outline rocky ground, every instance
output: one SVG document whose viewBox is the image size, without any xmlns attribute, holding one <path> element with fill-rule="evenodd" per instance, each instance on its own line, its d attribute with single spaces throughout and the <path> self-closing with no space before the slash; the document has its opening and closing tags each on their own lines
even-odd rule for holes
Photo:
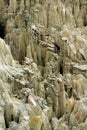
<svg viewBox="0 0 87 130">
<path fill-rule="evenodd" d="M 0 130 L 87 130 L 87 0 L 0 0 L 0 64 Z"/>
</svg>

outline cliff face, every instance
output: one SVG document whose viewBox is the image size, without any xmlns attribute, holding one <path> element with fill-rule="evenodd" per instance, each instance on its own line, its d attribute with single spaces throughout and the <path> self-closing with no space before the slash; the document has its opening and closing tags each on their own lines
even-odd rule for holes
<svg viewBox="0 0 87 130">
<path fill-rule="evenodd" d="M 7 129 L 8 130 L 86 130 L 87 126 L 87 76 L 87 0 L 80 1 L 82 0 L 22 0 L 1 0 L 0 3 L 0 53 L 0 129 L 3 130 Z"/>
</svg>

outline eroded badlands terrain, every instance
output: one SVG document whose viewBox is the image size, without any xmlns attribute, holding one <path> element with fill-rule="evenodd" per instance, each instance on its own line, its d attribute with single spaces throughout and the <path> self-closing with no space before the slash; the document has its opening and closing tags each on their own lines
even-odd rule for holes
<svg viewBox="0 0 87 130">
<path fill-rule="evenodd" d="M 0 130 L 87 130 L 87 0 L 0 0 L 0 64 Z"/>
</svg>

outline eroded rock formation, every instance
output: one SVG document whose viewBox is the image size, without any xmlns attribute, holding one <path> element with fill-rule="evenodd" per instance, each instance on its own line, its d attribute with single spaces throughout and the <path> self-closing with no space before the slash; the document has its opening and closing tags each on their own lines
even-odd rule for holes
<svg viewBox="0 0 87 130">
<path fill-rule="evenodd" d="M 8 130 L 86 130 L 87 126 L 87 69 L 87 5 L 87 0 L 80 1 L 82 0 L 1 0 L 0 3 L 0 53 L 0 129 L 3 130 L 7 129 Z"/>
</svg>

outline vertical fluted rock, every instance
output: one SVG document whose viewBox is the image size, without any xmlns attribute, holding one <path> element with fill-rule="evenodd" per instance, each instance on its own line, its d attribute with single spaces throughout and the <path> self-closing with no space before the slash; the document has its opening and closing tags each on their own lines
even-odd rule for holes
<svg viewBox="0 0 87 130">
<path fill-rule="evenodd" d="M 20 10 L 24 11 L 22 10 L 27 9 L 28 9 L 29 5 L 29 0 L 21 0 L 20 5 Z M 27 7 L 27 8 L 26 9 L 26 7 Z"/>
<path fill-rule="evenodd" d="M 0 21 L 1 21 L 4 15 L 5 11 L 5 4 L 4 0 L 1 0 L 0 3 Z"/>
<path fill-rule="evenodd" d="M 18 118 L 17 117 L 18 115 L 16 107 L 13 103 L 9 103 L 5 105 L 4 111 L 4 115 L 6 126 L 6 128 L 8 128 L 10 124 L 8 124 L 12 121 L 18 122 Z"/>
<path fill-rule="evenodd" d="M 21 32 L 22 31 L 19 36 L 18 42 L 19 48 L 18 52 L 19 54 L 18 53 L 19 59 L 20 64 L 21 63 L 27 55 L 27 47 L 29 43 L 28 42 L 29 39 L 28 38 L 27 33 L 25 28 L 22 28 Z"/>
<path fill-rule="evenodd" d="M 0 129 L 5 129 L 6 128 L 4 115 L 4 111 L 2 107 L 0 107 Z"/>
<path fill-rule="evenodd" d="M 50 8 L 51 0 L 48 0 L 48 1 L 47 5 L 48 3 L 47 8 L 47 28 L 49 28 L 49 24 L 50 20 L 49 22 L 49 16 Z"/>
<path fill-rule="evenodd" d="M 59 114 L 59 102 L 58 104 L 59 99 L 58 94 L 58 90 L 57 86 L 58 86 L 56 78 L 53 82 L 52 80 L 53 83 L 51 83 L 50 88 L 50 95 L 52 102 L 53 110 L 56 116 L 60 115 Z"/>
<path fill-rule="evenodd" d="M 75 100 L 72 96 L 69 100 L 69 98 L 67 98 L 66 103 L 66 114 L 70 114 L 72 111 L 75 105 Z"/>
<path fill-rule="evenodd" d="M 20 10 L 24 10 L 25 7 L 24 0 L 21 0 L 20 5 Z"/>
<path fill-rule="evenodd" d="M 29 44 L 27 47 L 27 56 L 29 59 L 33 59 L 32 56 L 31 50 L 31 46 Z"/>
<path fill-rule="evenodd" d="M 72 84 L 72 97 L 73 95 L 74 99 L 79 100 L 81 99 L 78 97 L 78 91 L 77 87 L 78 87 L 75 79 L 74 81 L 73 79 Z"/>
<path fill-rule="evenodd" d="M 11 12 L 15 13 L 15 12 L 17 8 L 17 0 L 10 0 L 9 4 L 10 2 L 9 7 Z"/>
<path fill-rule="evenodd" d="M 59 94 L 58 92 L 59 96 L 59 117 L 63 116 L 64 112 L 65 114 L 66 106 L 66 101 L 65 92 L 64 85 L 63 81 L 60 81 L 58 88 L 59 86 Z"/>
<path fill-rule="evenodd" d="M 5 104 L 4 109 L 4 116 L 6 127 L 7 129 L 9 126 L 9 122 L 15 120 L 16 122 L 18 121 L 17 118 L 18 120 L 17 115 L 18 117 L 17 113 L 18 115 L 16 107 L 13 103 L 9 94 L 7 91 L 7 89 L 6 91 L 3 85 L 3 83 L 4 82 L 0 81 L 0 86 L 1 84 L 0 88 L 1 92 L 1 96 Z"/>
<path fill-rule="evenodd" d="M 22 34 L 24 33 L 20 34 L 19 39 L 19 62 L 22 63 L 24 59 L 25 55 L 25 50 L 26 52 L 25 47 L 24 34 Z"/>
<path fill-rule="evenodd" d="M 45 94 L 44 83 L 40 81 L 39 80 L 35 88 L 36 93 L 34 93 L 40 97 L 45 98 Z"/>
<path fill-rule="evenodd" d="M 12 54 L 16 60 L 20 62 L 16 62 L 14 67 L 12 63 L 13 61 L 11 54 L 5 47 L 4 41 L 0 43 L 0 78 L 3 82 L 3 87 L 0 83 L 0 91 L 1 95 L 0 102 L 0 106 L 4 108 L 4 115 L 6 126 L 9 130 L 18 129 L 23 130 L 27 129 L 34 130 L 52 130 L 73 129 L 68 125 L 80 125 L 77 123 L 82 123 L 83 126 L 87 116 L 86 113 L 86 108 L 87 86 L 87 80 L 80 75 L 76 77 L 76 73 L 81 73 L 87 76 L 87 66 L 82 64 L 86 64 L 87 56 L 87 46 L 86 42 L 87 40 L 86 36 L 87 32 L 87 28 L 82 26 L 87 26 L 87 6 L 86 8 L 87 3 L 86 0 L 80 1 L 82 0 L 10 0 L 7 8 L 5 14 L 4 14 L 2 4 L 0 4 L 2 14 L 6 16 L 6 42 L 10 45 Z M 0 31 L 2 34 L 2 26 L 0 22 Z M 65 73 L 66 75 L 69 73 L 71 75 L 66 76 L 67 80 L 65 80 Z M 0 114 L 0 120 L 3 114 Z M 14 127 L 15 123 L 18 126 Z M 75 72 L 76 68 L 79 70 Z M 83 96 L 85 100 L 82 100 Z M 2 118 L 2 119 L 4 123 L 4 119 Z M 40 109 L 37 108 L 40 106 Z M 76 110 L 74 109 L 76 106 Z M 77 28 L 82 27 L 84 28 Z"/>
</svg>

